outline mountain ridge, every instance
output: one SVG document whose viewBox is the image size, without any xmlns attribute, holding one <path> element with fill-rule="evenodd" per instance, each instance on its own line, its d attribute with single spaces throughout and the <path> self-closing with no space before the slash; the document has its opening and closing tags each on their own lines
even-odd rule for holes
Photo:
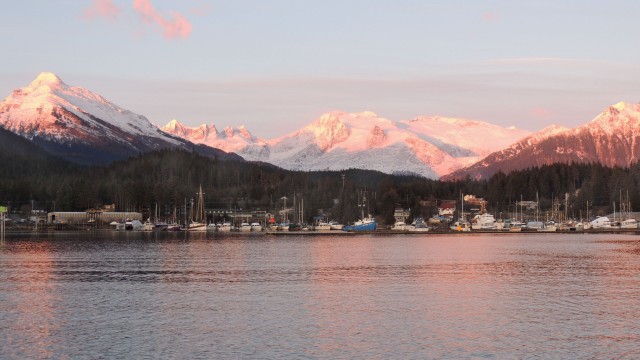
<svg viewBox="0 0 640 360">
<path fill-rule="evenodd" d="M 0 103 L 0 126 L 34 142 L 47 151 L 63 158 L 82 164 L 103 164 L 141 153 L 168 147 L 195 149 L 214 156 L 242 160 L 239 156 L 214 149 L 207 149 L 178 137 L 164 133 L 143 116 L 117 106 L 99 95 L 81 87 L 69 86 L 53 73 L 42 72 L 29 85 L 15 90 Z"/>
<path fill-rule="evenodd" d="M 605 109 L 591 121 L 572 129 L 560 128 L 555 131 L 550 131 L 546 134 L 535 133 L 531 138 L 537 136 L 534 141 L 523 140 L 506 149 L 491 154 L 481 161 L 442 177 L 443 181 L 463 178 L 467 176 L 477 179 L 484 179 L 499 171 L 507 173 L 511 171 L 524 169 L 529 167 L 547 165 L 558 163 L 597 163 L 611 167 L 619 166 L 626 167 L 640 160 L 640 104 L 632 104 L 624 102 L 620 102 Z"/>
<path fill-rule="evenodd" d="M 411 173 L 433 178 L 437 178 L 453 170 L 473 162 L 502 146 L 506 146 L 531 132 L 514 128 L 506 128 L 481 121 L 449 118 L 437 116 L 421 116 L 410 120 L 394 121 L 381 117 L 370 111 L 352 113 L 341 111 L 333 111 L 324 114 L 302 128 L 272 139 L 266 140 L 255 137 L 247 131 L 243 138 L 236 136 L 233 143 L 219 137 L 202 140 L 190 135 L 203 126 L 189 127 L 173 120 L 162 129 L 177 136 L 184 136 L 191 141 L 204 143 L 227 151 L 232 150 L 248 160 L 268 162 L 290 170 L 342 170 L 350 168 L 359 168 L 381 171 L 385 173 Z M 496 141 L 479 143 L 473 140 L 475 136 L 484 138 L 493 137 Z"/>
</svg>

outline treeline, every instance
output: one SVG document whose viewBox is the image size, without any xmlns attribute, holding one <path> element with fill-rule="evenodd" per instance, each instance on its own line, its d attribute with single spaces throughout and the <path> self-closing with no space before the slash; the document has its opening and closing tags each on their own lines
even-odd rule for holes
<svg viewBox="0 0 640 360">
<path fill-rule="evenodd" d="M 339 221 L 347 222 L 355 220 L 364 208 L 388 224 L 393 223 L 393 212 L 396 207 L 410 208 L 413 216 L 429 217 L 435 213 L 438 202 L 446 199 L 459 200 L 461 194 L 472 194 L 487 199 L 490 212 L 508 212 L 514 210 L 514 203 L 521 198 L 525 200 L 535 200 L 537 192 L 542 209 L 550 207 L 553 198 L 564 200 L 565 194 L 569 194 L 569 215 L 575 217 L 586 213 L 587 201 L 593 214 L 611 212 L 613 201 L 618 202 L 621 192 L 626 197 L 627 191 L 633 208 L 640 209 L 640 166 L 636 165 L 626 168 L 607 168 L 597 164 L 558 164 L 504 174 L 498 173 L 486 181 L 464 180 L 453 182 L 442 182 L 414 176 L 394 176 L 372 171 L 359 170 L 302 172 L 284 170 L 268 164 L 219 160 L 180 150 L 164 150 L 146 154 L 103 167 L 85 167 L 73 165 L 39 152 L 25 154 L 15 143 L 12 150 L 0 146 L 0 160 L 3 164 L 0 176 L 0 204 L 7 204 L 15 208 L 30 209 L 33 199 L 36 208 L 49 211 L 81 211 L 106 204 L 116 204 L 117 210 L 153 213 L 157 204 L 163 216 L 183 210 L 185 203 L 189 206 L 202 185 L 206 207 L 210 209 L 275 210 L 283 208 L 283 197 L 288 197 L 287 204 L 291 208 L 294 194 L 304 199 L 304 214 L 308 222 L 321 209 Z M 367 200 L 362 207 L 364 195 Z"/>
</svg>

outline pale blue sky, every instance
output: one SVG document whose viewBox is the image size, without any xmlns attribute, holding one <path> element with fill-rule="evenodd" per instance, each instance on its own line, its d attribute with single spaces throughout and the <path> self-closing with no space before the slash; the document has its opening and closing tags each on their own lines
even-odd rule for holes
<svg viewBox="0 0 640 360">
<path fill-rule="evenodd" d="M 87 11 L 101 1 L 87 0 L 34 0 L 30 1 L 5 1 L 0 17 L 1 54 L 0 59 L 0 96 L 7 96 L 12 89 L 26 85 L 41 71 L 53 71 L 69 84 L 89 88 L 121 106 L 144 115 L 160 126 L 174 118 L 190 125 L 214 122 L 218 127 L 244 125 L 256 135 L 267 138 L 291 132 L 330 110 L 359 111 L 369 110 L 393 120 L 409 119 L 419 115 L 440 115 L 483 120 L 502 125 L 537 130 L 552 123 L 571 127 L 587 122 L 606 107 L 619 101 L 640 102 L 640 49 L 638 45 L 640 1 L 422 1 L 398 0 L 394 1 L 196 0 L 136 0 L 152 4 L 156 15 L 169 22 L 177 12 L 192 26 L 188 36 L 166 38 L 158 21 L 144 22 L 131 0 L 102 0 L 118 9 L 111 15 Z"/>
</svg>

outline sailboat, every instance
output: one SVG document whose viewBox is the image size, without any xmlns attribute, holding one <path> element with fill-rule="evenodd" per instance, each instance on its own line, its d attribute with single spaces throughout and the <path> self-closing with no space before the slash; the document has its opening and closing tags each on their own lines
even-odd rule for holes
<svg viewBox="0 0 640 360">
<path fill-rule="evenodd" d="M 628 190 L 626 195 L 626 199 L 623 199 L 622 190 L 620 190 L 620 217 L 622 220 L 623 216 L 626 218 L 620 223 L 620 228 L 627 229 L 637 229 L 639 226 L 639 222 L 634 218 L 630 216 L 631 208 L 630 204 Z M 624 212 L 626 215 L 623 215 Z"/>
<path fill-rule="evenodd" d="M 202 188 L 200 184 L 198 195 L 197 206 L 195 217 L 189 222 L 187 230 L 190 231 L 206 231 L 207 227 L 206 226 L 206 221 L 204 217 L 204 204 Z M 193 206 L 192 211 L 193 213 Z"/>
<path fill-rule="evenodd" d="M 455 231 L 466 232 L 471 231 L 471 227 L 470 223 L 465 220 L 464 213 L 464 194 L 461 194 L 461 213 L 458 221 L 454 222 L 450 227 L 451 230 Z"/>
</svg>

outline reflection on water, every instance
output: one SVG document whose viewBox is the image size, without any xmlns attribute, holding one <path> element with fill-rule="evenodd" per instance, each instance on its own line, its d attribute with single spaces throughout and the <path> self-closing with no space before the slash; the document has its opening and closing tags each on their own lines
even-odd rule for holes
<svg viewBox="0 0 640 360">
<path fill-rule="evenodd" d="M 640 351 L 640 242 L 636 237 L 616 235 L 402 236 L 306 237 L 215 236 L 204 234 L 155 234 L 108 233 L 90 236 L 79 234 L 9 239 L 0 245 L 0 359 L 167 358 L 463 358 L 639 358 Z"/>
</svg>

